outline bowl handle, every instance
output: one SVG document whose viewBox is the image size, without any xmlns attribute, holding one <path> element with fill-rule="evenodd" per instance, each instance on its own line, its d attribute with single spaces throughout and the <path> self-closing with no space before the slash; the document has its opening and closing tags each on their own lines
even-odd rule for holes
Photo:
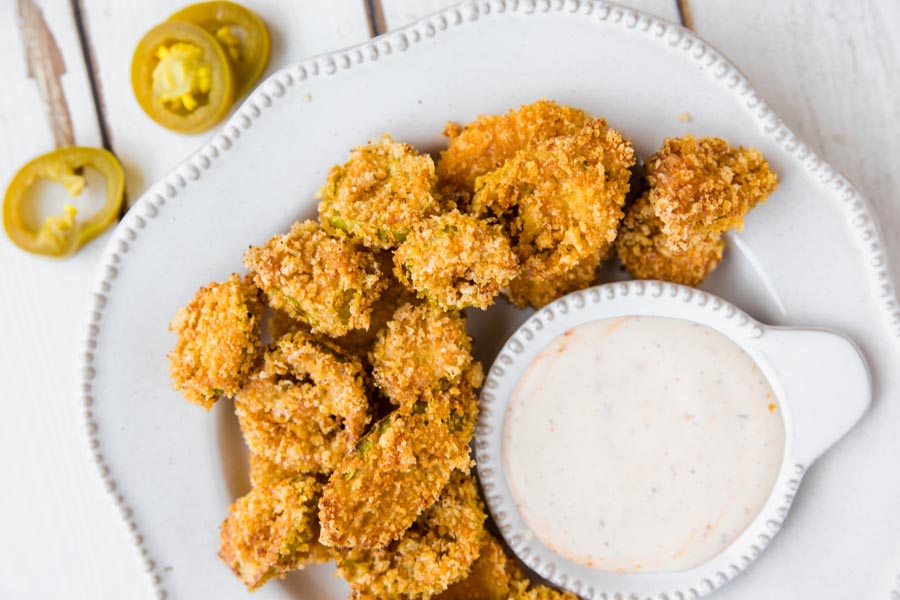
<svg viewBox="0 0 900 600">
<path fill-rule="evenodd" d="M 793 449 L 791 453 L 800 464 L 808 466 L 849 431 L 860 419 L 869 407 L 871 400 L 871 379 L 867 365 L 858 347 L 847 337 L 830 331 L 807 329 L 782 329 L 772 327 L 760 340 L 760 348 L 778 377 L 776 385 L 783 396 L 782 408 L 789 416 L 792 434 Z"/>
</svg>

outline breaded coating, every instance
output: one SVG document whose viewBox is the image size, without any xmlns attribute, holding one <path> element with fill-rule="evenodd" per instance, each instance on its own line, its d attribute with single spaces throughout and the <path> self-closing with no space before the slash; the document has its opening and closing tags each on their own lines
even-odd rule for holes
<svg viewBox="0 0 900 600">
<path fill-rule="evenodd" d="M 283 336 L 299 331 L 306 333 L 310 333 L 310 329 L 307 323 L 295 319 L 282 310 L 273 309 L 269 317 L 266 321 L 266 329 L 272 341 L 276 341 Z"/>
<path fill-rule="evenodd" d="M 476 214 L 498 218 L 511 238 L 524 275 L 531 278 L 563 273 L 576 266 L 599 249 L 614 241 L 625 198 L 629 188 L 630 168 L 635 161 L 631 142 L 609 127 L 602 118 L 586 124 L 576 135 L 553 138 L 540 144 L 535 149 L 520 152 L 495 171 L 478 179 L 471 209 Z"/>
<path fill-rule="evenodd" d="M 418 222 L 408 237 L 397 249 L 394 255 L 396 277 L 417 293 L 419 297 L 444 310 L 459 310 L 471 306 L 486 309 L 498 293 L 516 275 L 518 264 L 509 242 L 499 227 L 472 216 L 453 211 Z"/>
<path fill-rule="evenodd" d="M 313 476 L 287 478 L 278 482 L 253 488 L 250 493 L 239 499 L 231 506 L 230 513 L 221 526 L 221 543 L 219 556 L 250 590 L 257 589 L 272 577 L 283 577 L 288 572 L 312 563 L 325 562 L 331 558 L 330 550 L 320 545 L 317 540 L 319 529 L 316 516 L 316 508 L 321 486 Z"/>
<path fill-rule="evenodd" d="M 307 323 L 313 331 L 336 337 L 345 334 L 352 329 L 366 329 L 369 325 L 372 306 L 386 286 L 378 261 L 374 255 L 356 246 L 345 236 L 331 236 L 312 220 L 293 224 L 288 234 L 274 237 L 263 246 L 251 247 L 244 256 L 244 264 L 254 271 L 254 281 L 265 293 L 272 308 L 284 311 L 291 317 Z"/>
<path fill-rule="evenodd" d="M 288 478 L 297 476 L 302 474 L 302 473 L 285 469 L 267 458 L 258 454 L 251 452 L 249 456 L 249 474 L 252 487 L 259 487 L 275 483 Z"/>
<path fill-rule="evenodd" d="M 671 245 L 668 237 L 662 230 L 662 221 L 655 215 L 648 190 L 626 212 L 616 242 L 616 249 L 621 263 L 631 276 L 640 279 L 658 279 L 690 286 L 698 286 L 720 262 L 723 254 L 724 241 L 719 234 L 697 235 L 685 250 L 678 250 Z"/>
<path fill-rule="evenodd" d="M 399 308 L 378 336 L 372 351 L 371 359 L 375 383 L 394 404 L 408 407 L 414 404 L 425 391 L 447 388 L 454 384 L 471 363 L 471 340 L 466 331 L 466 320 L 457 312 L 444 312 L 426 305 L 413 305 L 407 304 Z"/>
<path fill-rule="evenodd" d="M 458 436 L 451 432 L 448 424 L 427 411 L 423 402 L 408 413 L 393 412 L 376 424 L 332 474 L 324 490 L 319 506 L 319 516 L 322 527 L 320 541 L 327 546 L 368 549 L 383 547 L 400 537 L 422 513 L 436 501 L 454 470 L 468 470 L 470 465 L 469 448 Z"/>
<path fill-rule="evenodd" d="M 546 100 L 541 100 L 500 115 L 482 115 L 461 129 L 457 124 L 448 123 L 443 132 L 449 139 L 448 148 L 442 152 L 436 168 L 441 193 L 456 202 L 462 209 L 466 207 L 474 191 L 477 178 L 497 169 L 518 152 L 531 149 L 550 138 L 576 134 L 592 118 L 586 112 Z"/>
<path fill-rule="evenodd" d="M 429 415 L 441 420 L 446 423 L 449 430 L 459 441 L 461 445 L 468 446 L 473 438 L 479 410 L 479 400 L 477 392 L 484 380 L 484 372 L 481 363 L 477 361 L 473 361 L 456 383 L 445 389 L 428 391 L 423 394 L 421 401 L 414 405 L 414 410 L 423 410 Z"/>
<path fill-rule="evenodd" d="M 249 279 L 242 280 L 237 274 L 232 274 L 226 282 L 211 283 L 200 289 L 189 303 L 178 311 L 168 328 L 178 336 L 177 343 L 169 354 L 169 372 L 174 387 L 182 392 L 186 399 L 209 410 L 220 396 L 233 396 L 251 373 L 259 353 L 262 304 L 259 291 Z"/>
<path fill-rule="evenodd" d="M 364 362 L 368 362 L 368 355 L 372 348 L 379 332 L 385 327 L 399 307 L 416 301 L 415 295 L 393 275 L 392 270 L 393 265 L 391 255 L 385 252 L 387 260 L 381 267 L 388 285 L 373 305 L 368 329 L 355 329 L 333 341 L 340 347 L 361 357 Z"/>
<path fill-rule="evenodd" d="M 544 585 L 536 584 L 532 584 L 526 581 L 522 581 L 515 585 L 509 597 L 512 600 L 579 600 L 578 596 L 571 592 L 557 590 Z"/>
<path fill-rule="evenodd" d="M 359 358 L 365 365 L 369 364 L 369 355 L 377 335 L 391 318 L 396 310 L 404 304 L 417 302 L 415 295 L 396 279 L 391 272 L 387 271 L 387 277 L 388 285 L 373 305 L 370 317 L 370 324 L 368 329 L 354 329 L 339 337 L 329 339 L 332 343 L 340 348 L 343 352 L 351 354 Z M 305 323 L 295 320 L 282 311 L 274 310 L 267 322 L 267 329 L 272 339 L 277 341 L 281 336 L 298 331 L 309 332 L 309 328 Z"/>
<path fill-rule="evenodd" d="M 435 169 L 431 156 L 418 154 L 409 144 L 394 142 L 389 135 L 383 134 L 380 140 L 358 147 L 351 152 L 347 164 L 333 166 L 328 175 L 327 183 L 321 188 L 319 208 L 320 221 L 325 229 L 333 233 L 340 232 L 348 234 L 370 248 L 385 249 L 394 247 L 403 241 L 414 223 L 441 211 L 441 206 L 435 195 Z"/>
<path fill-rule="evenodd" d="M 275 463 L 286 471 L 330 473 L 359 439 L 370 419 L 363 368 L 358 358 L 343 353 L 334 345 L 302 332 L 295 332 L 279 339 L 265 354 L 263 365 L 235 397 L 235 408 L 244 437 L 251 451 Z"/>
<path fill-rule="evenodd" d="M 527 277 L 523 274 L 513 279 L 508 288 L 506 294 L 509 301 L 518 308 L 524 308 L 529 305 L 536 309 L 548 304 L 556 299 L 575 291 L 589 287 L 596 282 L 598 269 L 609 256 L 613 244 L 608 244 L 594 252 L 573 267 L 560 274 L 552 274 L 542 277 Z"/>
<path fill-rule="evenodd" d="M 366 549 L 352 549 L 339 553 L 337 559 L 338 573 L 347 580 L 352 589 L 351 598 L 358 600 L 372 600 L 400 596 L 410 599 L 430 598 L 466 576 L 479 553 L 482 538 L 485 534 L 483 524 L 486 517 L 475 482 L 470 475 L 457 471 L 453 475 L 437 501 L 419 517 L 401 537 L 384 548 Z"/>
<path fill-rule="evenodd" d="M 672 249 L 686 251 L 698 235 L 709 237 L 733 228 L 741 230 L 744 215 L 775 190 L 779 180 L 759 150 L 740 147 L 736 149 L 720 138 L 696 138 L 689 136 L 666 139 L 661 149 L 647 160 L 645 167 L 651 190 L 650 202 Z"/>
<path fill-rule="evenodd" d="M 443 593 L 435 597 L 435 600 L 578 600 L 577 596 L 569 592 L 558 591 L 543 585 L 532 583 L 523 573 L 514 559 L 507 555 L 500 543 L 487 532 L 483 539 L 479 557 L 472 566 L 471 570 L 466 578 L 451 586 Z"/>
<path fill-rule="evenodd" d="M 467 577 L 449 587 L 442 593 L 434 598 L 436 600 L 508 600 L 515 585 L 525 580 L 524 576 L 514 560 L 507 556 L 502 546 L 493 536 L 486 532 L 482 540 L 478 558 L 473 564 Z"/>
</svg>

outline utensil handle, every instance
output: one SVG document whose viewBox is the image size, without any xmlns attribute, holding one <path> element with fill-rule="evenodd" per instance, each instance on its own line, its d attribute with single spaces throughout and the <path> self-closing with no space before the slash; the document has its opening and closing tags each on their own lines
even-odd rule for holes
<svg viewBox="0 0 900 600">
<path fill-rule="evenodd" d="M 871 402 L 871 379 L 865 359 L 856 344 L 841 334 L 823 330 L 770 328 L 760 341 L 760 347 L 765 357 L 776 372 L 779 397 L 785 399 L 781 404 L 789 419 L 794 458 L 805 466 L 809 465 L 851 429 L 865 413 Z"/>
</svg>

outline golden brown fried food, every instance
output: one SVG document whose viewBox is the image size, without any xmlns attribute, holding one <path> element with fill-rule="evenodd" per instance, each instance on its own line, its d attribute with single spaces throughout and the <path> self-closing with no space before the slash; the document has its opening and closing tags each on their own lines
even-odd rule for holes
<svg viewBox="0 0 900 600">
<path fill-rule="evenodd" d="M 368 329 L 355 329 L 333 341 L 340 347 L 361 357 L 364 362 L 368 362 L 368 355 L 373 346 L 378 334 L 386 325 L 401 305 L 418 302 L 413 293 L 403 284 L 395 278 L 391 270 L 393 265 L 391 256 L 387 253 L 387 259 L 381 267 L 387 281 L 387 286 L 373 306 Z"/>
<path fill-rule="evenodd" d="M 417 302 L 415 295 L 396 279 L 391 272 L 387 269 L 387 287 L 372 306 L 369 329 L 354 329 L 339 337 L 328 339 L 346 353 L 356 356 L 362 360 L 364 364 L 368 364 L 370 351 L 378 334 L 391 318 L 396 310 L 404 304 Z M 272 339 L 277 341 L 281 336 L 298 331 L 310 332 L 306 324 L 291 317 L 283 311 L 275 310 L 267 321 L 267 329 Z M 387 262 L 390 266 L 390 255 Z"/>
<path fill-rule="evenodd" d="M 616 242 L 617 253 L 624 268 L 634 277 L 640 279 L 658 279 L 691 286 L 699 285 L 719 263 L 723 255 L 724 242 L 719 234 L 696 235 L 684 251 L 673 247 L 667 235 L 663 233 L 661 220 L 656 216 L 647 191 L 633 204 L 629 207 L 623 220 Z"/>
<path fill-rule="evenodd" d="M 294 223 L 288 234 L 274 237 L 265 245 L 250 248 L 244 256 L 244 264 L 254 271 L 254 281 L 265 293 L 272 308 L 284 311 L 291 317 L 307 323 L 314 332 L 335 336 L 342 335 L 353 329 L 366 329 L 369 325 L 372 306 L 386 285 L 378 261 L 374 255 L 356 246 L 345 236 L 330 236 L 314 221 Z"/>
<path fill-rule="evenodd" d="M 526 580 L 514 560 L 507 556 L 502 546 L 493 536 L 486 532 L 482 540 L 478 558 L 473 564 L 467 577 L 452 585 L 442 593 L 435 597 L 435 600 L 508 600 L 516 585 Z"/>
<path fill-rule="evenodd" d="M 334 345 L 302 332 L 296 332 L 281 338 L 265 353 L 263 365 L 235 397 L 235 407 L 245 439 L 251 451 L 275 463 L 287 471 L 302 472 L 330 472 L 359 439 L 370 419 L 362 365 L 358 358 L 343 353 Z"/>
<path fill-rule="evenodd" d="M 282 310 L 274 309 L 266 322 L 266 329 L 272 341 L 276 341 L 283 336 L 299 331 L 310 333 L 310 328 L 306 323 L 295 319 Z"/>
<path fill-rule="evenodd" d="M 456 201 L 461 208 L 465 208 L 474 191 L 476 179 L 498 168 L 520 151 L 531 149 L 550 138 L 577 133 L 591 118 L 586 112 L 546 100 L 541 100 L 529 105 L 525 105 L 501 115 L 483 115 L 463 128 L 449 122 L 443 132 L 449 139 L 448 148 L 442 152 L 436 170 L 442 194 Z"/>
<path fill-rule="evenodd" d="M 338 572 L 349 582 L 353 591 L 352 597 L 358 600 L 370 600 L 400 596 L 411 599 L 429 598 L 465 577 L 479 553 L 482 538 L 485 534 L 483 524 L 486 517 L 475 482 L 470 475 L 457 471 L 453 475 L 437 501 L 419 517 L 401 537 L 384 548 L 366 549 L 352 549 L 339 553 L 337 559 Z"/>
<path fill-rule="evenodd" d="M 510 600 L 579 600 L 578 596 L 571 592 L 557 590 L 543 585 L 530 583 L 527 581 L 522 581 L 515 585 L 510 595 Z"/>
<path fill-rule="evenodd" d="M 297 476 L 303 474 L 299 472 L 287 470 L 265 457 L 251 452 L 249 456 L 249 474 L 252 487 L 259 487 L 275 483 L 288 478 Z"/>
<path fill-rule="evenodd" d="M 413 410 L 422 410 L 446 423 L 450 433 L 457 437 L 461 445 L 467 446 L 473 437 L 478 416 L 479 408 L 479 403 L 477 391 L 482 385 L 484 378 L 483 368 L 480 362 L 474 360 L 456 383 L 445 389 L 434 390 L 424 393 L 420 402 L 413 406 Z"/>
<path fill-rule="evenodd" d="M 235 394 L 251 372 L 259 353 L 262 304 L 259 291 L 249 279 L 243 280 L 235 273 L 226 282 L 210 284 L 200 289 L 191 301 L 176 314 L 169 329 L 178 335 L 176 345 L 169 354 L 169 371 L 174 387 L 182 392 L 186 399 L 209 410 L 219 396 Z"/>
<path fill-rule="evenodd" d="M 501 221 L 511 239 L 525 277 L 532 278 L 564 273 L 614 240 L 629 186 L 630 170 L 635 158 L 631 142 L 609 127 L 602 118 L 586 124 L 576 135 L 556 137 L 540 144 L 535 149 L 520 152 L 495 171 L 478 179 L 471 209 L 475 214 L 496 217 Z"/>
<path fill-rule="evenodd" d="M 334 166 L 329 173 L 326 185 L 321 188 L 319 209 L 320 221 L 328 231 L 347 233 L 370 248 L 385 249 L 394 247 L 402 242 L 415 222 L 439 212 L 441 208 L 435 194 L 435 168 L 431 156 L 418 154 L 409 144 L 395 142 L 385 133 L 379 140 L 353 150 L 347 163 Z"/>
<path fill-rule="evenodd" d="M 331 552 L 317 542 L 319 528 L 316 516 L 316 508 L 321 486 L 313 476 L 288 478 L 268 485 L 254 487 L 249 494 L 237 500 L 231 507 L 229 515 L 222 524 L 219 556 L 250 590 L 255 590 L 272 577 L 283 577 L 288 572 L 312 563 L 325 562 L 331 558 Z"/>
<path fill-rule="evenodd" d="M 445 310 L 459 310 L 471 306 L 487 308 L 501 289 L 515 276 L 518 264 L 507 239 L 500 228 L 475 217 L 454 211 L 418 222 L 405 241 L 394 251 L 395 276 L 429 303 Z"/>
<path fill-rule="evenodd" d="M 661 149 L 647 160 L 645 167 L 651 188 L 650 201 L 670 247 L 682 251 L 686 251 L 698 235 L 707 237 L 720 234 L 732 228 L 741 229 L 744 215 L 776 189 L 778 179 L 759 150 L 739 147 L 735 149 L 719 138 L 696 138 L 689 136 L 666 139 Z"/>
<path fill-rule="evenodd" d="M 329 546 L 370 549 L 382 547 L 399 538 L 427 508 L 435 502 L 454 470 L 468 470 L 470 462 L 468 445 L 450 431 L 448 424 L 427 411 L 423 402 L 407 414 L 395 411 L 377 423 L 332 474 L 323 492 L 319 514 L 322 527 L 320 542 Z"/>
<path fill-rule="evenodd" d="M 546 276 L 528 277 L 521 275 L 515 278 L 510 284 L 506 294 L 510 302 L 519 308 L 524 308 L 529 305 L 537 309 L 571 292 L 589 287 L 595 283 L 597 278 L 597 272 L 601 264 L 608 258 L 612 244 L 608 245 L 594 252 L 573 267 L 560 274 L 551 274 Z"/>
<path fill-rule="evenodd" d="M 413 405 L 425 391 L 449 387 L 458 381 L 464 371 L 471 363 L 471 340 L 466 331 L 466 320 L 456 312 L 442 312 L 426 305 L 413 305 L 407 304 L 399 308 L 378 336 L 371 355 L 374 382 L 393 403 L 408 407 Z"/>
<path fill-rule="evenodd" d="M 499 542 L 487 532 L 483 539 L 478 560 L 473 564 L 471 570 L 466 578 L 451 586 L 443 593 L 435 597 L 435 600 L 578 600 L 577 596 L 569 592 L 561 592 L 543 585 L 532 583 L 523 573 L 514 559 L 507 555 Z"/>
</svg>

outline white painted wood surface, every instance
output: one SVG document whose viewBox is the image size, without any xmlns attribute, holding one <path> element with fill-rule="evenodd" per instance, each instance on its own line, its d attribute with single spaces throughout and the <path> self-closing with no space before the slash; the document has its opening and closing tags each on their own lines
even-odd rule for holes
<svg viewBox="0 0 900 600">
<path fill-rule="evenodd" d="M 65 262 L 43 260 L 21 253 L 0 235 L 0 380 L 5 381 L 0 435 L 0 479 L 6 486 L 0 497 L 0 598 L 148 598 L 150 593 L 143 565 L 90 460 L 75 382 L 84 311 L 103 237 Z M 900 4 L 894 0 L 848 2 L 841 0 L 687 0 L 696 30 L 740 66 L 778 113 L 863 190 L 879 213 L 896 276 L 900 274 L 900 137 L 900 33 Z M 206 135 L 186 137 L 159 128 L 140 111 L 130 90 L 129 71 L 132 48 L 145 31 L 185 3 L 181 0 L 85 0 L 83 14 L 93 51 L 112 144 L 126 167 L 131 201 L 203 141 Z M 0 100 L 0 178 L 6 183 L 19 166 L 33 156 L 53 148 L 54 139 L 33 81 L 27 78 L 15 0 L 6 0 L 0 7 L 0 71 L 4 85 Z M 269 72 L 289 62 L 361 41 L 370 36 L 364 0 L 246 0 L 269 24 L 274 40 Z M 99 146 L 101 138 L 71 6 L 67 0 L 36 0 L 55 38 L 66 67 L 62 80 L 77 144 Z M 393 29 L 453 3 L 449 0 L 382 0 L 384 24 Z M 676 0 L 626 0 L 622 3 L 677 22 Z"/>
<path fill-rule="evenodd" d="M 102 85 L 102 93 L 106 107 L 106 119 L 112 134 L 112 144 L 126 171 L 129 198 L 134 201 L 146 187 L 162 177 L 213 134 L 215 130 L 198 135 L 182 135 L 168 130 L 156 124 L 142 111 L 134 97 L 130 82 L 130 69 L 133 47 L 146 31 L 186 4 L 184 0 L 155 0 L 151 2 L 123 2 L 119 0 L 94 0 L 85 3 L 85 17 L 89 28 Z M 331 0 L 327 2 L 272 0 L 247 2 L 268 24 L 272 41 L 272 52 L 266 75 L 295 60 L 364 41 L 369 38 L 369 28 L 361 0 Z"/>
<path fill-rule="evenodd" d="M 395 29 L 408 24 L 422 17 L 458 3 L 458 0 L 381 0 L 385 24 L 388 29 Z M 631 8 L 638 9 L 674 22 L 678 22 L 678 15 L 675 0 L 625 0 L 617 3 Z"/>
</svg>

